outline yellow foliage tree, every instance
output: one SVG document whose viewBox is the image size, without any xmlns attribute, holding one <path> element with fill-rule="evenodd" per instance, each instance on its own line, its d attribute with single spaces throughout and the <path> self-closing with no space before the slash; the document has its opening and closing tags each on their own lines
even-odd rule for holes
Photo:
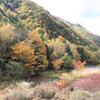
<svg viewBox="0 0 100 100">
<path fill-rule="evenodd" d="M 44 67 L 44 68 L 48 66 L 47 54 L 46 51 L 47 53 L 45 45 L 41 38 L 40 37 L 39 33 L 37 31 L 33 31 L 29 33 L 29 40 L 30 44 L 34 47 L 35 54 L 37 58 L 37 61 L 39 65 L 40 66 Z"/>
<path fill-rule="evenodd" d="M 1 39 L 5 41 L 8 39 L 13 39 L 14 37 L 14 32 L 15 28 L 10 24 L 5 24 L 1 26 L 0 27 L 0 38 L 1 36 L 0 40 Z"/>
<path fill-rule="evenodd" d="M 58 59 L 52 62 L 54 70 L 55 69 L 56 70 L 60 69 L 60 68 L 63 63 L 64 62 L 60 59 Z"/>
<path fill-rule="evenodd" d="M 66 50 L 65 44 L 63 42 L 63 37 L 61 36 L 57 37 L 59 38 L 48 40 L 47 44 L 49 48 L 53 48 L 54 52 L 56 52 L 58 55 L 59 56 L 65 53 L 65 48 Z"/>
<path fill-rule="evenodd" d="M 63 36 L 59 35 L 57 39 L 60 41 L 64 42 L 64 40 L 65 40 Z"/>
<path fill-rule="evenodd" d="M 78 53 L 77 46 L 76 46 L 73 44 L 69 45 L 71 46 L 72 54 L 74 59 L 80 59 L 80 54 Z"/>
<path fill-rule="evenodd" d="M 18 13 L 23 14 L 24 13 L 28 13 L 29 9 L 26 5 L 21 6 L 18 10 L 17 9 Z"/>
<path fill-rule="evenodd" d="M 24 42 L 19 42 L 21 43 L 18 43 L 12 46 L 12 50 L 13 58 L 19 60 L 20 60 L 28 64 L 34 64 L 37 62 L 35 60 L 34 49 L 29 46 L 29 45 Z"/>
<path fill-rule="evenodd" d="M 29 37 L 32 43 L 33 41 L 35 48 L 36 52 L 39 52 L 41 54 L 45 54 L 46 56 L 46 48 L 44 43 L 40 37 L 39 33 L 35 31 L 33 31 L 29 33 Z"/>
<path fill-rule="evenodd" d="M 10 24 L 4 24 L 0 26 L 0 52 L 3 58 L 4 54 L 5 56 L 9 55 L 10 47 L 13 43 L 15 35 L 15 30 L 14 32 L 15 28 Z"/>
</svg>

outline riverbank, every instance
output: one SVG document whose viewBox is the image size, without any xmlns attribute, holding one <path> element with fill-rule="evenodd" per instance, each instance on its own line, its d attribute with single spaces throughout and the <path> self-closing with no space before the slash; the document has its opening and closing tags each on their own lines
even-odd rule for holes
<svg viewBox="0 0 100 100">
<path fill-rule="evenodd" d="M 55 84 L 55 82 L 46 82 L 36 85 L 34 85 L 34 82 L 20 82 L 18 83 L 12 84 L 8 86 L 8 87 L 3 90 L 0 90 L 0 100 L 100 100 L 100 90 L 96 91 L 95 92 L 86 90 L 82 88 L 80 88 L 72 89 L 71 85 L 67 87 L 63 88 L 62 89 L 57 87 L 53 84 Z M 87 81 L 86 79 L 87 83 L 89 79 L 90 81 L 90 77 L 88 77 Z M 76 85 L 77 83 L 77 82 L 80 80 L 76 81 Z M 83 87 L 83 82 L 82 85 Z M 99 78 L 100 79 L 100 75 Z M 98 81 L 100 82 L 100 80 Z M 87 84 L 86 86 L 88 86 Z M 85 82 L 85 79 L 84 80 Z M 93 80 L 94 82 L 94 79 Z"/>
<path fill-rule="evenodd" d="M 39 81 L 41 82 L 37 81 L 39 82 L 36 84 L 36 80 L 29 82 L 22 81 L 18 82 L 11 83 L 7 86 L 4 88 L 0 89 L 0 100 L 58 100 L 84 100 L 100 100 L 100 69 L 98 68 L 85 68 L 87 69 L 79 70 L 75 70 L 70 73 L 61 73 L 63 72 L 58 73 L 55 75 L 53 75 L 53 71 L 51 77 L 50 75 L 51 71 L 48 76 L 44 77 L 44 80 L 42 75 L 42 77 L 37 77 L 37 80 L 41 80 Z M 60 87 L 58 86 L 59 82 L 62 82 L 57 80 L 61 80 L 60 79 L 65 81 L 65 84 L 60 84 L 66 86 Z M 72 74 L 73 72 L 73 76 L 71 76 Z M 77 79 L 76 77 L 77 75 Z M 69 81 L 70 79 L 70 83 Z M 54 77 L 55 76 L 57 77 Z"/>
</svg>

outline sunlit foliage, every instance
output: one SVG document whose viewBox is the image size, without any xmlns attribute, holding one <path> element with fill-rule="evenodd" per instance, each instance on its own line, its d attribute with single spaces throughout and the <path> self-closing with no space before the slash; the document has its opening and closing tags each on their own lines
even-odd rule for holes
<svg viewBox="0 0 100 100">
<path fill-rule="evenodd" d="M 76 62 L 75 60 L 73 64 L 75 68 L 76 69 L 80 70 L 85 68 L 85 66 L 86 62 L 84 60 L 83 62 L 80 60 L 76 60 Z"/>
<path fill-rule="evenodd" d="M 35 54 L 37 57 L 37 63 L 38 61 L 37 66 L 39 64 L 40 67 L 44 67 L 44 68 L 48 66 L 47 54 L 46 47 L 44 43 L 40 37 L 39 33 L 35 31 L 31 31 L 33 32 L 29 33 L 29 41 L 30 45 L 34 48 Z"/>
<path fill-rule="evenodd" d="M 0 26 L 0 37 L 2 40 L 13 39 L 14 37 L 14 31 L 15 27 L 14 29 L 13 25 L 9 24 L 2 24 L 4 25 Z"/>
<path fill-rule="evenodd" d="M 0 26 L 0 52 L 3 57 L 4 55 L 7 56 L 7 52 L 9 55 L 10 47 L 13 43 L 14 41 L 15 33 L 14 29 L 15 29 L 12 25 L 8 24 L 4 24 Z"/>
<path fill-rule="evenodd" d="M 32 49 L 29 45 L 24 42 L 19 42 L 21 43 L 18 43 L 13 46 L 12 47 L 12 52 L 14 56 L 14 60 L 15 59 L 22 61 L 26 63 L 34 63 L 32 64 L 36 63 L 35 60 L 34 49 Z"/>
<path fill-rule="evenodd" d="M 24 69 L 27 77 L 29 73 L 34 74 L 30 72 L 37 72 L 42 71 L 49 68 L 57 70 L 61 68 L 62 69 L 67 69 L 65 70 L 72 69 L 74 65 L 75 69 L 80 69 L 84 68 L 85 60 L 88 66 L 88 64 L 96 65 L 100 64 L 100 52 L 99 48 L 100 44 L 100 39 L 98 36 L 92 35 L 90 32 L 88 35 L 88 31 L 80 25 L 74 24 L 73 24 L 69 22 L 64 23 L 63 20 L 61 20 L 49 14 L 49 12 L 40 7 L 32 1 L 28 0 L 1 0 L 0 7 L 0 72 L 4 74 L 9 76 L 14 75 L 17 77 L 17 75 L 22 76 Z M 81 59 L 78 62 L 77 59 Z M 28 74 L 26 71 L 27 68 Z M 74 63 L 73 65 L 73 61 L 75 61 Z M 9 72 L 11 69 L 11 73 Z"/>
<path fill-rule="evenodd" d="M 55 69 L 56 70 L 60 69 L 60 68 L 63 63 L 64 62 L 60 59 L 58 59 L 52 62 L 54 70 Z"/>
</svg>

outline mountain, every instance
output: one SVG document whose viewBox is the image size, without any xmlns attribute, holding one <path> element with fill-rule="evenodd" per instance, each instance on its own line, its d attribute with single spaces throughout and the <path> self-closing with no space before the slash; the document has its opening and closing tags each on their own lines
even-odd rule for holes
<svg viewBox="0 0 100 100">
<path fill-rule="evenodd" d="M 95 43 L 96 45 L 100 46 L 99 42 L 100 44 L 100 36 L 95 35 L 91 32 L 87 30 L 87 29 L 82 26 L 78 24 L 71 24 L 72 29 L 83 37 L 90 41 L 91 43 Z"/>
<path fill-rule="evenodd" d="M 69 23 L 71 24 L 69 25 L 64 22 L 60 20 L 56 17 L 52 16 L 49 12 L 45 10 L 41 7 L 38 6 L 38 5 L 31 1 L 23 0 L 19 1 L 21 0 L 5 0 L 6 2 L 5 4 L 4 0 L 2 0 L 0 1 L 1 3 L 2 1 L 0 10 L 1 14 L 1 24 L 3 20 L 3 22 L 6 22 L 11 23 L 16 25 L 17 26 L 18 24 L 22 24 L 23 27 L 24 25 L 23 29 L 27 32 L 27 31 L 31 31 L 33 28 L 40 27 L 44 29 L 49 33 L 49 37 L 51 38 L 54 37 L 52 38 L 59 36 L 57 35 L 61 35 L 67 39 L 71 42 L 78 44 L 79 44 L 83 43 L 84 45 L 87 44 L 89 39 L 84 39 L 83 41 L 83 37 L 84 37 L 86 37 L 80 34 L 77 34 L 78 32 L 75 30 L 79 29 L 81 34 L 81 30 L 84 30 L 85 31 L 84 35 L 85 35 L 85 33 L 90 36 L 94 39 L 95 36 L 95 40 L 100 37 L 96 37 L 95 35 L 89 35 L 90 33 L 85 29 L 79 25 L 80 26 Z M 2 16 L 3 14 L 3 18 Z"/>
<path fill-rule="evenodd" d="M 29 72 L 36 72 L 39 70 L 45 69 L 45 68 L 53 66 L 55 68 L 62 66 L 65 68 L 72 66 L 73 59 L 74 60 L 80 59 L 81 61 L 85 61 L 88 63 L 86 64 L 91 64 L 96 65 L 100 63 L 100 55 L 99 57 L 100 51 L 100 37 L 93 34 L 86 29 L 82 26 L 78 24 L 74 24 L 66 21 L 60 18 L 56 17 L 52 15 L 46 10 L 42 7 L 39 6 L 33 2 L 28 0 L 0 0 L 0 60 L 1 72 L 6 72 L 11 69 L 11 66 L 15 66 L 14 68 L 20 68 L 16 66 L 21 66 L 28 67 Z"/>
</svg>

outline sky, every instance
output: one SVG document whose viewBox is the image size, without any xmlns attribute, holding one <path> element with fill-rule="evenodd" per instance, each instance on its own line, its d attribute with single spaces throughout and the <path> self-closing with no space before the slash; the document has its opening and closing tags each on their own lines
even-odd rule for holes
<svg viewBox="0 0 100 100">
<path fill-rule="evenodd" d="M 100 36 L 100 0 L 33 0 L 33 1 L 42 6 L 46 9 L 53 15 L 61 18 L 67 21 L 77 24 L 77 23 L 80 24 L 86 28 L 90 31 Z"/>
</svg>

